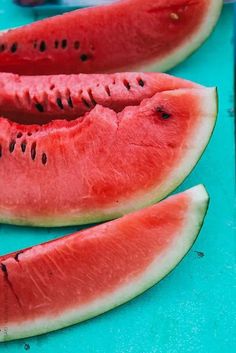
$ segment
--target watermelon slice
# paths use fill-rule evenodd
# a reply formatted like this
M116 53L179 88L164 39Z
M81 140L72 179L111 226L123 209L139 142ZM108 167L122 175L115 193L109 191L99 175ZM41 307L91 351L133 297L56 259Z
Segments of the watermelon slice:
M41 76L22 76L6 73L0 73L0 115L9 118L14 121L26 124L44 124L56 118L71 120L83 115L94 108L98 104L110 108L117 112L121 111L127 106L139 105L143 99L152 97L155 93L170 90L182 88L193 88L202 87L194 83L165 74L155 73L121 73L109 75L110 74L92 74Z
M217 98L215 88L200 87L173 90L156 93L153 97L143 100L140 105L127 107L119 113L98 105L82 117L72 121L56 120L46 125L21 125L0 117L0 185L4 185L0 194L0 218L2 222L26 225L47 226L81 224L112 219L151 204L163 198L179 185L195 165L207 145L215 124L217 112Z
M123 71L141 67L153 71L161 71L169 69L180 62L201 45L211 32L219 16L223 1L219 0L123 0L110 5L80 10L37 22L33 24L5 32L0 37L0 71L27 74L87 73Z
M152 286L169 273L179 262L191 247L199 232L208 206L208 196L203 186L200 185L185 192L171 197L156 205L129 215L115 221L100 225L63 238L12 254L0 258L0 340L3 341L40 334L65 327L98 315L123 303L133 298Z

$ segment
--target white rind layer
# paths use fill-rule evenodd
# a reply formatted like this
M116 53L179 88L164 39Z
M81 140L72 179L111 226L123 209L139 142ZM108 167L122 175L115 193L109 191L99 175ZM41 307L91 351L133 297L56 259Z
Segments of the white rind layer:
M87 304L74 309L61 312L59 316L39 318L33 321L28 321L15 325L9 325L7 328L7 334L1 331L0 334L0 341L4 341L28 337L41 334L59 329L88 319L103 313L132 299L157 283L171 271L182 259L190 249L196 239L204 220L208 205L209 198L204 186L199 185L185 192L189 199L189 206L184 225L181 230L178 236L173 237L174 240L166 251L156 256L154 261L139 275L132 280L128 285L123 285L117 289Z

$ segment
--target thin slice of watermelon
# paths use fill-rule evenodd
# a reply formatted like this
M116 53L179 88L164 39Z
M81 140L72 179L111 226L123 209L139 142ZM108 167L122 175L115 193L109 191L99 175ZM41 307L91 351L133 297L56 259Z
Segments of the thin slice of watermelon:
M161 92L142 102L139 106L127 107L120 113L97 105L93 110L82 117L72 121L58 120L42 126L36 125L19 125L4 118L0 118L0 185L4 185L0 194L0 218L2 222L24 225L55 226L90 223L115 218L153 203L163 198L179 185L196 164L207 144L214 128L217 112L217 97L215 88L190 88Z
M110 5L80 10L51 18L20 28L5 32L0 37L0 71L27 74L86 73L123 71L141 67L153 71L161 71L169 69L180 62L201 45L211 32L219 16L223 2L222 0L123 0Z
M200 185L183 193L175 195L156 205L129 215L117 220L94 227L72 235L0 258L1 269L0 274L0 341L3 341L36 335L65 327L98 315L119 305L133 298L152 286L169 273L179 262L191 247L199 232L208 206L208 196L204 187Z
M29 124L43 124L48 122L55 118L71 120L83 115L94 108L98 104L110 108L117 112L121 111L127 106L139 105L143 99L151 97L158 92L182 88L193 88L202 87L194 83L178 78L169 75L157 73L138 73L98 74L92 74L41 76L21 76L5 73L0 73L0 115L20 123Z

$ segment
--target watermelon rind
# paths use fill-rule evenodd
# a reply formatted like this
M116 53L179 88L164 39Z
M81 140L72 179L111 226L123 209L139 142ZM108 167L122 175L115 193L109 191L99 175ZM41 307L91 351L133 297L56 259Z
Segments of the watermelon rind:
M4 333L3 329L0 333L0 341L5 341L38 335L63 328L83 321L99 315L124 303L136 297L157 283L173 270L188 252L191 248L197 238L203 224L208 207L209 201L209 197L205 188L203 185L198 185L184 192L189 198L189 206L185 216L185 221L180 233L175 242L171 243L171 245L164 254L162 253L158 255L145 271L133 279L127 284L120 287L112 292L85 305L79 308L75 308L72 310L62 312L54 317L46 317L24 322L16 324L10 324Z

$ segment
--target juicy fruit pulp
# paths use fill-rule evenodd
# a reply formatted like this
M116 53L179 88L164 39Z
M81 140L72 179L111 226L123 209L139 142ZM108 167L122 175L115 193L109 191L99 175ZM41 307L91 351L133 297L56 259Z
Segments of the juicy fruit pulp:
M35 125L29 126L13 123L4 118L0 119L0 184L4 186L0 194L0 217L2 221L8 223L49 226L79 224L112 219L160 200L178 186L195 165L209 140L216 120L217 106L215 89L202 88L180 89L158 93L151 98L144 100L139 106L127 107L120 113L97 105L93 110L81 118L71 121L54 121L50 124L41 126Z
M133 298L156 283L173 269L191 247L201 227L208 206L208 196L203 186L198 186L183 193L175 195L156 205L114 221L47 243L0 258L0 322L0 337L1 341L39 334L58 329L81 321L102 313Z
M98 104L112 109L117 112L122 111L125 107L130 106L139 105L144 98L149 98L158 92L166 91L181 88L195 88L200 86L191 82L168 75L157 73L134 73L102 74L85 75L87 74L71 75L39 76L20 76L12 74L0 73L0 115L8 118L19 123L30 124L44 124L54 119L63 119L71 120L83 115L94 108Z
M155 71L162 71L172 67L185 58L203 42L210 33L218 18L223 0L124 0L107 6L103 6L76 11L44 20L39 22L3 33L0 37L0 71L24 74L58 74L108 72L130 70L139 67L150 66L155 67Z

